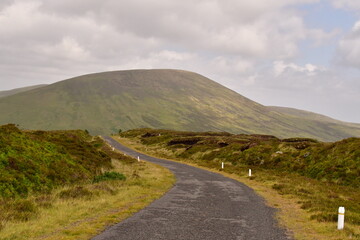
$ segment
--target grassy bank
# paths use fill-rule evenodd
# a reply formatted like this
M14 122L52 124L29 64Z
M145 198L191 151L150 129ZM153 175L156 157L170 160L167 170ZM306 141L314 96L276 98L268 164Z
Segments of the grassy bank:
M57 187L62 185L80 183L90 181L96 176L111 169L111 158L106 152L104 143L100 138L91 136L84 131L79 130L75 131L23 131L17 128L14 124L0 126L0 198L4 199L21 198L37 193L46 193Z
M110 225L118 222L130 216L164 194L174 183L174 177L168 170L153 164L138 161L111 149L102 139L88 135L85 131L23 131L12 125L0 127L0 146L1 150L0 163L1 181L0 202L0 240L21 239L88 239L100 232Z
M113 181L103 182L96 184L87 184L61 188L57 189L48 195L40 195L28 198L21 201L24 206L36 206L35 214L30 217L27 221L8 221L0 232L0 239L4 240L15 239L41 239L52 240L65 239L70 240L87 239L99 233L108 226L118 222L130 216L145 207L153 201L161 196L171 187L174 180L173 176L170 172L163 168L153 164L143 162L139 164L130 165L115 161L115 171L124 173L128 178L124 181ZM24 214L29 211L32 212L34 208L28 207L22 209Z
M199 133L144 129L139 129L123 133L118 140L148 154L169 159L173 159L217 171L244 182L266 198L270 205L280 209L279 216L281 224L285 226L292 231L297 239L360 239L360 203L359 174L360 160L359 139L349 139L334 143L322 143L309 139L289 139L281 140L270 136L254 135L233 135L225 133ZM346 223L344 231L336 231L337 211L339 206L344 206L346 210ZM253 177L249 179L247 175L249 167L253 172ZM225 162L225 168L221 169L221 162Z

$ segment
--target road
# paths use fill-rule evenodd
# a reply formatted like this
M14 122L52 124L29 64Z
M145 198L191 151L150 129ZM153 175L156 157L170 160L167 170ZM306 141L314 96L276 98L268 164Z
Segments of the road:
M216 173L179 163L150 157L130 149L120 144L111 138L106 137L107 141L114 147L128 155L161 165L171 170L175 175L177 180L175 186L162 197L131 217L109 228L92 240L113 240L117 239L142 240L158 240L162 239L171 240L188 240L192 239L207 240L253 240L276 240L291 239L287 235L285 230L279 227L274 217L275 210L265 205L265 201L250 188L239 182Z

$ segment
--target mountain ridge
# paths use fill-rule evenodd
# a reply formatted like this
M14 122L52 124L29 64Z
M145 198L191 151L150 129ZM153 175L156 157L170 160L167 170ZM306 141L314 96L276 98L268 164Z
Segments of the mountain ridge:
M274 135L280 137L310 137L325 141L332 141L353 136L360 136L360 125L348 125L336 122L330 122L318 121L276 111L253 101L218 83L199 74L181 70L155 69L157 70L131 70L107 72L84 75L6 97L0 98L0 124L15 123L23 127L48 130L55 129L86 129L95 134L108 134L116 132L120 129L124 130L143 127L199 131L226 131L234 133L257 133Z
M9 96L19 93L28 91L34 89L42 87L47 86L47 84L37 84L39 85L34 85L25 87L17 88L9 90L0 91L0 98L3 97Z

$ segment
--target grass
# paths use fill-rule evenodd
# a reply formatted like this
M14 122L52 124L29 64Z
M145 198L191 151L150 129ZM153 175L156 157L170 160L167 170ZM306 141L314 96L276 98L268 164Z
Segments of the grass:
M93 181L95 183L101 182L101 181L118 180L125 180L126 178L126 176L124 174L112 171L110 172L106 172L100 175L96 176L95 177Z
M147 154L167 159L171 159L198 166L218 172L243 182L254 189L267 200L270 205L279 209L278 216L281 224L292 231L296 239L327 239L331 240L346 239L360 239L360 209L359 168L359 139L349 139L334 143L321 143L308 139L287 139L281 141L270 136L252 135L242 135L232 136L219 134L211 136L206 134L144 129L139 129L120 134L123 138L115 138L121 142ZM345 226L344 232L336 230L337 212L339 206L346 207ZM248 168L252 168L253 178L247 178ZM225 170L220 169L221 162L225 162ZM349 174L348 178L342 172Z
M103 230L108 226L122 220L136 212L164 194L172 185L175 181L173 175L166 169L149 163L141 162L112 149L106 142L99 137L90 136L86 131L77 130L65 131L28 131L21 130L12 124L0 126L0 240L21 239L88 239Z
M0 234L0 239L5 240L16 239L20 240L24 239L42 239L47 240L54 239L78 240L83 239L87 239L99 233L108 226L121 221L143 208L162 195L171 187L175 180L172 174L167 170L159 166L149 163L144 162L128 164L115 160L113 163L115 167L114 171L120 172L129 177L125 180L105 181L94 184L88 184L76 186L70 186L57 189L50 194L30 197L24 201L21 208L24 214L29 211L33 211L33 206L37 206L36 214L30 214L30 218L10 221L4 224ZM76 195L70 194L75 192L78 193Z
M100 138L91 136L80 130L68 131L22 131L12 124L0 126L0 199L25 197L31 194L41 192L48 192L60 185L85 182L100 174L102 171L111 169L111 158L103 149L104 143Z

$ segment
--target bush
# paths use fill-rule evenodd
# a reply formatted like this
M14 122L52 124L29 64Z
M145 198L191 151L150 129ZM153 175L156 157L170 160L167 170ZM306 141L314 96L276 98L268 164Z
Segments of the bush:
M94 178L93 182L96 183L103 181L116 180L126 180L126 176L121 173L116 172L112 171L110 172L106 172L100 175L94 177Z

